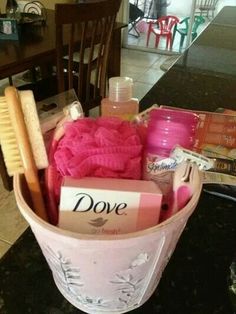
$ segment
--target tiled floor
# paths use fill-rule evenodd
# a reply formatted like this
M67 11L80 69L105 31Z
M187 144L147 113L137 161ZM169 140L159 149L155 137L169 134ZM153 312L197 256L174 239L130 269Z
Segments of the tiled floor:
M0 180L0 238L0 258L4 254L17 239L27 227L27 223L26 222L19 212L16 205L14 196L14 192L9 192L4 189Z
M141 99L153 85L164 73L160 68L161 64L169 58L169 56L135 50L122 49L121 75L133 78L134 82L134 97ZM3 189L2 183L0 180L0 259L4 254L22 233L27 228L27 223L19 212L16 205L13 192L8 192ZM4 87L8 84L8 80L2 80L0 86L0 93L2 96ZM16 78L16 84L19 84L19 78Z
M161 78L164 73L159 67L170 57L168 56L155 53L148 53L143 51L128 49L122 49L121 74L123 76L128 76L134 79L134 96L140 100L149 90L157 80Z

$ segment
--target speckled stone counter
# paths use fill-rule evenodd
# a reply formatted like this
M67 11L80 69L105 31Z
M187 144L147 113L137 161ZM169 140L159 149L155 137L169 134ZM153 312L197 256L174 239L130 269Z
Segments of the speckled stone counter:
M156 291L146 303L131 313L170 314L234 314L228 291L229 266L236 252L236 203L202 192L198 206L189 221L166 268ZM143 108L156 103L189 108L214 110L218 107L236 108L236 7L226 7L199 37L190 48L150 91L141 102ZM0 261L0 314L60 314L83 313L66 301L57 289L53 281L51 274L32 232L28 229L11 249Z

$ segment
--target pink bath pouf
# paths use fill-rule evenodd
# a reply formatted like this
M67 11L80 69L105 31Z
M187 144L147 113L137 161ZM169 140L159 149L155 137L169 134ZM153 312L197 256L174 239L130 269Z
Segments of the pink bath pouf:
M114 117L101 117L96 119L90 118L85 118L72 122L66 124L65 129L65 134L60 141L54 156L56 168L61 176L71 176L75 178L81 178L85 176L107 177L116 178L141 179L141 169L142 143L140 135L136 126L127 121Z

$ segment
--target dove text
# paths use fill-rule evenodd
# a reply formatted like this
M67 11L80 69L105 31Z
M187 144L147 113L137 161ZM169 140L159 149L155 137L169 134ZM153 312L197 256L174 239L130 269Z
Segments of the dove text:
M113 212L118 215L124 215L126 214L124 210L127 206L127 203L123 202L119 203L116 202L112 204L110 202L99 200L100 201L95 201L92 196L86 193L79 193L75 195L78 197L78 198L75 205L73 209L73 211L85 212L92 211L97 214L99 214L104 213L109 214Z

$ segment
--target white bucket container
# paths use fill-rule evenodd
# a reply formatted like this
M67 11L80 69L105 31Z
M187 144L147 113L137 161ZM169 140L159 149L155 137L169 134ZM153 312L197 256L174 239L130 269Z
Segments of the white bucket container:
M17 204L22 214L28 222L38 242L52 272L56 285L64 297L77 308L87 313L125 313L139 307L147 301L157 287L163 271L171 256L188 219L196 207L201 191L201 182L197 187L190 202L179 212L164 222L154 227L138 232L114 236L100 235L87 235L69 232L54 226L42 220L32 211L27 202L27 190L22 176L16 175L14 179L14 189Z

